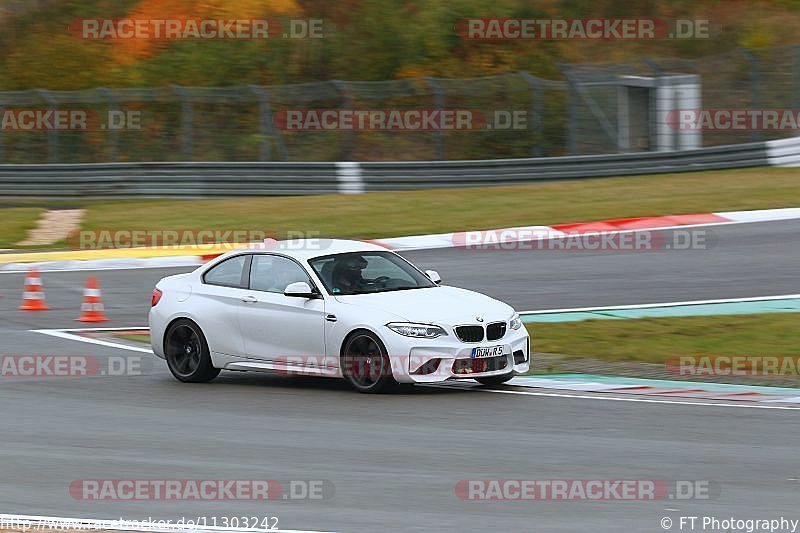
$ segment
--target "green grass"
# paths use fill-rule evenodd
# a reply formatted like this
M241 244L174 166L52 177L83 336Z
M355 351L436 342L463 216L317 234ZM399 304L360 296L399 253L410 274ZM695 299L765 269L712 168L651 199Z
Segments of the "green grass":
M0 220L3 222L0 225L0 248L11 248L15 246L17 242L25 239L29 230L33 229L36 225L36 221L45 209L38 207L12 207L0 209Z
M122 339L145 343L150 344L150 334L124 334L112 333L113 336Z
M755 168L751 169L536 183L516 186L317 196L239 198L208 200L69 200L69 206L88 209L81 229L104 230L213 229L272 231L282 238L290 231L312 232L327 237L354 238L373 238L477 229L599 220L613 218L788 207L800 206L800 169ZM15 242L25 235L16 225L4 223L0 231L0 242ZM18 204L29 207L49 205L27 200ZM0 209L4 220L18 210ZM36 211L28 210L29 220L35 220ZM53 247L66 247L64 242Z
M741 355L800 356L800 313L776 313L772 314L606 320L590 320L581 322L526 324L532 336L534 351L557 354L578 358L586 357L600 360L663 363L668 359L686 355Z
M289 231L317 232L326 237L369 238L530 225L600 220L611 218L800 206L800 169L759 169L554 182L505 187L368 193L363 195L336 195L293 197L268 197L186 201L164 200L90 203L83 227L87 229L164 229L207 228L275 231L282 237Z
M658 363L662 364L668 360L687 355L701 355L800 356L800 313L777 313L769 314L614 320L590 320L581 322L525 324L533 338L534 351L557 354L575 358L587 357L600 360ZM145 343L151 342L148 334L122 335L114 334L118 337Z

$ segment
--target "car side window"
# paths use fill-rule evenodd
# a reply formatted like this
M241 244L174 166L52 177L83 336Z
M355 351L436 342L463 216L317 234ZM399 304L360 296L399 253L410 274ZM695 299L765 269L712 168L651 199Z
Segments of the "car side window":
M305 282L311 284L308 276L302 268L293 261L284 257L272 255L255 254L252 261L250 276L250 289L255 290L279 293L283 293L289 284L297 282Z
M239 255L226 260L213 267L204 274L203 280L206 284L233 287L242 287L242 276L247 257L246 255Z

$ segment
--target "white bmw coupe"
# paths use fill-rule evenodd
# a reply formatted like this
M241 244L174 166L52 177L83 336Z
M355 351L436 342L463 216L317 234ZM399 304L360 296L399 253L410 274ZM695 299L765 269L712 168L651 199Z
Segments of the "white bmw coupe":
M431 383L457 379L474 379L486 385L498 385L530 369L530 338L517 313L507 304L475 292L441 285L440 275L430 269L424 273L399 255L376 245L357 241L315 240L278 242L266 249L246 249L228 252L192 272L160 279L153 291L149 322L153 352L165 360L174 377L185 382L206 382L216 377L221 370L275 372L287 375L311 375L345 378L356 390L370 393L384 391L399 383Z

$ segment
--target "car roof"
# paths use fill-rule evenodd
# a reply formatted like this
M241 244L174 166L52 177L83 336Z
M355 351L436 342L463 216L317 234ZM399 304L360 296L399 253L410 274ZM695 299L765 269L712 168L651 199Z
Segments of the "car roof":
M247 251L256 252L274 252L289 256L302 261L318 257L344 253L361 252L388 251L385 247L363 241L319 238L320 239L299 239L283 241L277 241L270 239L266 240L262 243L252 243L251 246L226 253L220 259Z

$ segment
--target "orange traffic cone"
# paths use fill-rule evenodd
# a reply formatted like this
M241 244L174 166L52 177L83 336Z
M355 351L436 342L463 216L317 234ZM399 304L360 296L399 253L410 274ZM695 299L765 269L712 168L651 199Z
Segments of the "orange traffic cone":
M81 307L81 315L75 320L83 322L100 322L110 320L103 315L104 309L101 299L101 293L98 280L94 277L89 277L86 282L86 286L84 290L84 298Z
M19 307L20 310L33 311L47 310L50 308L46 305L42 282L38 271L35 267L31 267L25 279L25 285L22 303Z

